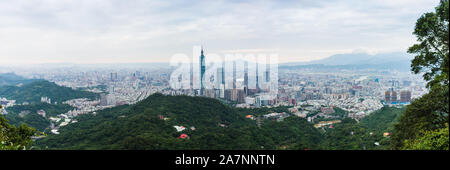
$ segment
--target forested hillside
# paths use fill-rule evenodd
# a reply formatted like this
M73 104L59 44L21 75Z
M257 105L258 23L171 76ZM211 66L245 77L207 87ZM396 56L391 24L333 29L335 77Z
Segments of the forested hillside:
M349 118L345 118L342 122L337 124L332 128L328 128L324 134L324 139L322 140L322 144L323 148L327 149L346 150L379 150L390 149L390 142L391 138L390 135L394 129L394 125L398 120L402 113L405 109L404 107L398 108L385 106L381 109L365 117L358 122L355 120ZM390 134L384 137L384 133L388 133Z
M318 143L321 137L320 132L304 119L296 117L291 117L279 122L266 120L259 129L255 120L245 119L245 112L239 112L215 99L200 97L174 96L164 96L160 94L155 94L135 105L127 105L101 111L96 114L83 115L78 117L79 122L60 128L61 135L51 135L44 139L36 141L37 146L41 148L68 149L296 149L319 148ZM187 128L183 131L179 132L172 126L183 126ZM178 138L183 134L187 134L188 138Z
M85 98L94 99L99 97L99 94L94 93L85 91L74 90L68 87L59 86L55 83L44 80L36 80L29 83L25 84L21 86L0 86L0 96L6 98L10 100L16 100L17 103L21 103L26 102L33 103L40 102L41 97L47 97L51 99L52 103L56 102L61 103L67 100L78 98Z
M260 128L257 124L257 120L248 119L245 115L261 115L277 111L284 111L288 108L279 107L275 108L235 109L223 104L219 101L212 98L180 96L166 96L159 94L155 94L134 105L125 105L100 111L96 115L88 114L77 117L78 122L60 128L61 135L51 135L41 140L36 141L36 146L42 149L46 148L53 149L303 149L385 149L388 144L374 145L374 142L381 142L389 140L381 134L391 127L391 124L401 112L402 109L392 108L385 108L364 119L359 123L352 119L344 119L342 123L336 124L335 128L323 130L314 128L312 123L308 122L303 118L291 116L281 121L275 121L268 119L262 119ZM184 126L185 130L178 132L174 126ZM380 126L372 126L372 120L376 124L382 122Z
M34 128L39 131L43 132L50 126L50 122L49 117L54 117L60 114L65 113L70 110L75 109L67 104L59 104L57 105L45 103L34 103L36 104L22 105L18 105L11 107L7 107L8 114L3 116L9 121L9 124L18 126L24 123ZM36 113L41 110L45 111L45 117Z
M28 79L17 75L13 73L0 73L0 86L4 86L8 85L13 86L21 84L25 84L36 80L34 79Z
M16 105L12 107L4 108L8 114L4 115L11 125L19 126L23 123L32 127L39 131L45 131L50 125L49 117L53 116L54 117L58 115L74 109L73 107L62 103L65 101L78 98L98 99L99 94L85 91L77 90L67 87L60 86L52 82L46 80L28 79L18 76L13 73L7 73L5 74L0 74L1 79L0 80L0 96L9 100L16 100ZM41 102L41 97L46 97L50 99L50 103ZM45 117L36 113L41 110L45 111ZM29 104L21 105L24 103L28 103Z

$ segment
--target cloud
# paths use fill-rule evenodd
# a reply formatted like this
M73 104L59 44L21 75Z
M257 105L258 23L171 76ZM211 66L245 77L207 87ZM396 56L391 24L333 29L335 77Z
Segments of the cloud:
M257 1L208 1L204 0L189 2L178 0L171 1L159 0L138 0L132 1L110 0L45 0L39 1L5 0L0 2L0 60L4 63L20 63L27 62L34 63L66 61L79 63L100 62L122 62L132 60L155 62L168 61L171 55L182 52L191 54L193 45L204 44L213 53L222 51L254 49L279 49L280 61L302 61L323 58L340 51L357 51L361 49L372 52L403 51L416 40L411 33L418 17L425 12L432 11L438 2L427 0L405 0L387 1L369 0L365 1L339 0L324 1L304 0L296 1L292 0L284 1L267 0Z

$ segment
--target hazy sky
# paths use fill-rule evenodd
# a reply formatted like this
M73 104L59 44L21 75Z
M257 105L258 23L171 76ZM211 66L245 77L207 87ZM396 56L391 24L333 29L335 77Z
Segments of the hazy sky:
M358 52L377 53L404 51L416 41L412 33L416 20L422 13L434 11L434 7L438 4L439 0L337 0L323 1L313 0L253 1L231 0L194 0L190 2L173 0L85 0L42 0L0 0L0 66L7 64L68 62L77 63L134 62L167 62L174 53L185 53L191 57L193 45L204 44L207 53L249 52L254 53L278 53L281 62L296 61L305 61L323 58L334 54Z

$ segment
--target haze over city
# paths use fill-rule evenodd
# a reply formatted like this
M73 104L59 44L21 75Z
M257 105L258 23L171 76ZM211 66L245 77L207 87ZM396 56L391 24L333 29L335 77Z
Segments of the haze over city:
M170 57L176 53L192 54L192 46L205 44L206 52L222 54L227 53L277 53L281 62L297 62L321 59L335 54L356 53L366 53L371 54L397 52L403 52L416 41L412 33L417 18L425 12L432 11L439 2L430 0L360 1L344 1L340 0L320 1L197 1L193 2L177 1L66 1L45 0L40 1L5 0L0 2L0 66L46 63L78 63L82 64L109 63L169 62Z
M444 150L449 151L449 24L450 0L195 0L191 2L184 0L0 0L0 160L7 162L9 158L44 167L43 162L77 165L74 161L102 166L126 161L127 167L143 161L145 167L163 166L181 168L206 167L259 168L276 168L312 166L316 168L343 166L347 169L357 163L366 162L372 165L387 166L380 158L403 165L412 163L397 160L401 157L413 163L422 162L427 165L446 163L431 157L437 152L407 152L403 155L387 153L391 150ZM112 152L102 155L68 152L74 159L60 153L47 156L42 154L48 150L146 150L141 152L121 152L116 155ZM381 156L367 152L352 152L347 156L338 150L385 150ZM14 151L3 154L3 150L43 150L39 152L16 152L22 155L14 156ZM333 152L316 152L311 150L328 150ZM103 163L97 158L103 158L108 161Z

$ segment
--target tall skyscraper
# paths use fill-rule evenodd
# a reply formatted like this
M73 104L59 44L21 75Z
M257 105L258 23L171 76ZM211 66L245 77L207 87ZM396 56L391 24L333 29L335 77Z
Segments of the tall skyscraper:
M117 77L117 72L115 73L110 73L110 80L112 81L116 81L118 76Z
M255 91L256 93L259 92L259 88L260 90L259 85L259 75L258 77L259 73L258 66L260 64L256 63L256 87Z
M190 90L194 91L192 90L195 90L193 88L194 78L193 67L193 63L190 63Z
M203 48L201 49L200 64L200 95L203 96L204 94L205 87L204 86L205 76L204 78L205 74L205 58Z
M245 95L248 95L248 61L245 61L244 66L244 91Z
M224 77L223 68L217 68L217 73L216 71L217 75L217 79L216 84L217 88L220 88L223 83L224 85Z
M237 62L233 61L233 74L232 72L233 76L233 89L236 89L236 63Z

